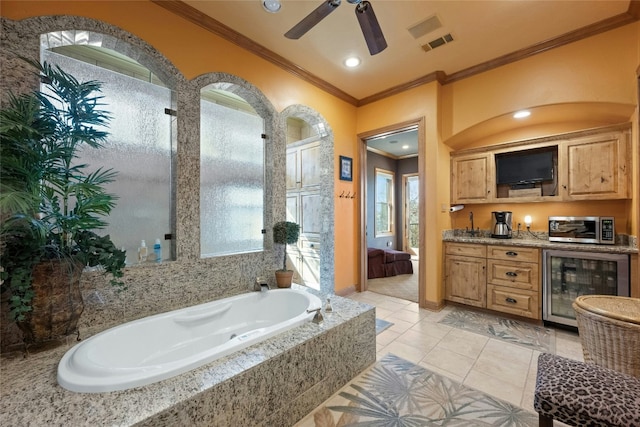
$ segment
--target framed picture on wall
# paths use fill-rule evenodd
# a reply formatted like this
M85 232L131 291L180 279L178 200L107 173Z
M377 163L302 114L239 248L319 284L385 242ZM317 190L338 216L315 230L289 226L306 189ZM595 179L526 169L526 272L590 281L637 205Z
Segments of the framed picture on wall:
M352 181L352 158L350 158L345 156L341 156L339 157L340 161L340 180L351 181Z

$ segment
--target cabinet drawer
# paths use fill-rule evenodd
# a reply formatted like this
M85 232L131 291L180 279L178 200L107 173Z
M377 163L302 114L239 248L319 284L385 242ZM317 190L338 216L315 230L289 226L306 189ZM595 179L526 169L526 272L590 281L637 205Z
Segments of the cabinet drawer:
M487 246L487 258L517 261L521 261L539 263L539 249L535 248L518 247L500 246Z
M446 254L466 256L484 258L486 257L486 246L477 244L450 243L446 243L445 248Z
M491 285L487 285L487 308L493 310L534 319L540 319L539 310L539 296L538 292L522 290Z
M487 264L488 268L487 279L488 284L491 284L527 290L538 291L539 275L539 268L537 263L516 262L512 262L500 260L488 259Z

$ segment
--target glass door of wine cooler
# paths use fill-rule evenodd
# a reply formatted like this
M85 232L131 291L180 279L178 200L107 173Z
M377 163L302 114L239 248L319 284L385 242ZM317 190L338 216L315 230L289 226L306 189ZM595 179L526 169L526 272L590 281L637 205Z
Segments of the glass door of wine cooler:
M610 254L553 250L545 250L543 261L543 319L547 321L577 327L575 315L572 305L577 296L589 294L629 296L629 256L622 254Z

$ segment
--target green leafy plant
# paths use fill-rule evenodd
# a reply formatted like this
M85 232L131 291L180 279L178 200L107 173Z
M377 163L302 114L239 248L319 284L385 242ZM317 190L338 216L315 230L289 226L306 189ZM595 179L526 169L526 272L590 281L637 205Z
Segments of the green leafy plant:
M80 82L59 67L28 61L36 68L46 89L19 96L10 95L7 107L0 110L0 261L3 292L10 288L11 294L10 304L12 317L20 322L31 309L30 305L33 295L30 285L32 268L41 261L68 258L78 261L84 266L100 266L112 276L111 283L124 290L122 279L125 262L125 253L116 247L108 236L99 236L93 231L105 228L105 220L115 205L116 196L106 192L105 185L113 181L117 173L110 169L89 171L89 165L78 162L79 151L85 147L101 148L109 135L105 130L110 119L109 113L102 109L101 84L96 81Z
M298 224L291 222L285 221L281 221L276 223L273 228L273 233L274 243L285 245L284 246L283 266L281 271L287 271L286 264L287 256L286 245L295 243L298 241L300 228Z

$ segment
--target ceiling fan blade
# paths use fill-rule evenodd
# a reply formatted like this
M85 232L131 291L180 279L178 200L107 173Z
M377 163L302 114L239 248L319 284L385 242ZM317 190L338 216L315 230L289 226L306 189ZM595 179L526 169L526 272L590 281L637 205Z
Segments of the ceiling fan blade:
M286 33L284 36L290 39L298 39L302 36L337 8L341 4L341 0L325 0L325 1Z
M355 12L369 50L371 55L377 54L384 50L387 46L387 44L381 29L370 2L365 0L358 4L355 9Z

